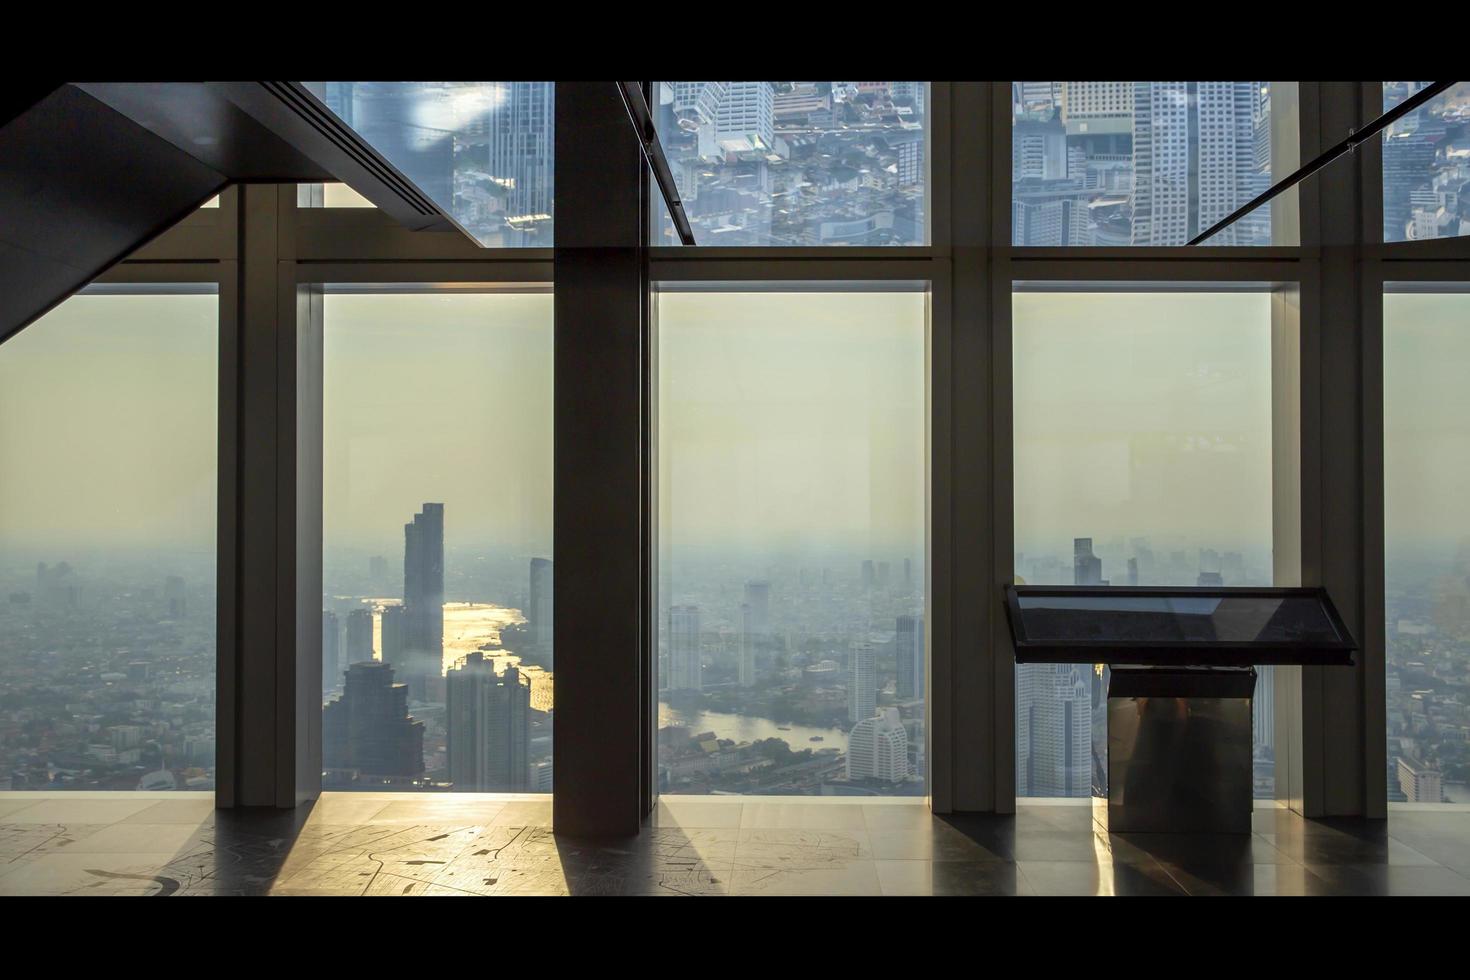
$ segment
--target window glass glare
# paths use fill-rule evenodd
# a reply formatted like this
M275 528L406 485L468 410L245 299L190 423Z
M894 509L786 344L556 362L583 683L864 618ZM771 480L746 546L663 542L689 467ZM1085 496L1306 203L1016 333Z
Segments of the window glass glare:
M1385 243L1470 235L1470 83L1459 83L1388 127L1383 136L1383 235ZM1427 82L1384 82L1383 106L1386 111L1433 83Z
M1194 586L1270 585L1272 581L1270 297L1268 293L1016 292L1013 296L1015 581L1033 585ZM1016 792L1020 797L1082 797L1107 794L1106 701L1109 669L1077 664L1018 664L1016 688ZM1273 796L1275 747L1272 667L1260 668L1255 700L1255 790L1258 797Z
M76 295L0 346L0 587L0 790L213 790L215 777L215 629L218 303L215 294Z
M1012 82L1012 244L1027 246L1181 246L1271 186L1271 88L1269 82L1060 82ZM1210 240L1211 245L1266 245L1272 242L1271 209L1278 201L1261 206Z
M655 82L655 123L698 245L735 246L928 245L928 168L927 82L734 82ZM668 218L658 224L660 244L681 243Z
M339 117L408 178L479 244L488 247L549 246L553 243L553 168L554 84L550 82L437 82L316 82L304 83ZM325 206L361 206L341 200Z
M551 791L553 689L551 519L551 295L542 293L327 294L324 305L323 546L323 787L338 790L545 792Z
M658 297L658 788L662 793L923 796L926 783L925 500L925 295L921 293L673 292Z

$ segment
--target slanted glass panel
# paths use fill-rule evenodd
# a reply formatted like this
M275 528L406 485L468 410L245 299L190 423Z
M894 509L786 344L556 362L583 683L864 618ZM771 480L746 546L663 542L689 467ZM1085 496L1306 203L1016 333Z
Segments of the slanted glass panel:
M554 82L360 82L304 82L331 110L368 142L483 247L549 246L553 244L554 186ZM346 195L339 189L329 193L323 206L362 206L359 194Z
M1012 82L1012 244L1020 246L1181 246L1270 187L1272 178L1271 83L1262 81L1180 82L1079 81L1024 82ZM1283 204L1280 198L1253 211L1210 240L1211 245L1272 245L1271 208Z
M217 392L218 300L211 287L150 287L178 292L139 294L89 292L72 297L0 346L0 790L213 790L215 777Z
M1383 134L1383 238L1386 243L1470 235L1470 82L1461 82L1391 125ZM1384 82L1383 106L1386 111L1433 83L1421 82Z
M722 82L657 82L653 108L657 131L699 246L928 245L928 82L726 81ZM659 244L681 244L667 217L657 224Z

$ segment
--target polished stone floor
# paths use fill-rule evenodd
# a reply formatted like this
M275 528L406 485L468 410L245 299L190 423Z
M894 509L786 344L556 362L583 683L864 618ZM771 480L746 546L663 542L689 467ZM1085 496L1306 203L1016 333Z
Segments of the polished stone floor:
M932 816L922 803L863 803L848 799L752 798L665 798L636 840L594 843L554 836L548 797L486 795L327 794L307 811L259 813L215 811L209 794L0 793L0 895L896 895L1470 895L1470 808L1396 806L1385 822L1307 821L1282 808L1257 808L1249 837L1108 834L1105 810L1086 803L1023 803L1015 816Z

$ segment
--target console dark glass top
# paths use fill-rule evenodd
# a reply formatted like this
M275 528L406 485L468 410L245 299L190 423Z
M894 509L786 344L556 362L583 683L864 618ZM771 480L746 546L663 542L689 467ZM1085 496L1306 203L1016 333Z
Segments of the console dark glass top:
M1268 589L1216 588L1143 589L1100 587L1007 586L1007 611L1018 661L1192 665L1301 664L1349 664L1356 646L1323 588Z

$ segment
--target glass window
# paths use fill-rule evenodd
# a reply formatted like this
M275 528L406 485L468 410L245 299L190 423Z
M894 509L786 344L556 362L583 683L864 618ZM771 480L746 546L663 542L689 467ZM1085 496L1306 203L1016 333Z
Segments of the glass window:
M215 629L218 303L212 287L149 287L151 294L93 290L73 297L0 346L0 790L212 790L215 772Z
M1012 82L1012 243L1023 246L1181 246L1271 186L1271 86L1269 82L1061 82ZM1266 245L1272 243L1271 209L1280 200L1260 207L1210 240L1211 245Z
M1272 584L1272 530L1270 294L1266 292L1057 291L1057 287L1019 285L1013 297L1015 580L1033 585L1228 586ZM1017 796L1044 797L1106 795L1106 668L1069 664L1029 664L1016 667ZM1255 701L1256 796L1274 794L1274 721L1271 668L1260 668Z
M1388 798L1393 801L1470 803L1470 704L1465 695L1470 667L1470 511L1470 388L1464 383L1470 368L1470 295L1458 284L1393 287L1384 297L1384 435L1386 679Z
M928 245L928 169L927 82L664 82L656 83L655 122L698 245L749 246ZM662 221L656 239L663 244L680 244L671 222Z
M657 354L658 780L661 792L915 796L925 793L925 651L926 295L921 291L872 291L684 291L659 293Z
M1393 124L1384 132L1383 157L1383 236L1385 243L1457 236L1470 233L1470 95L1470 83L1459 83ZM1384 82L1383 106L1386 111L1432 83L1428 82Z
M553 245L554 185L554 84L550 82L438 82L305 82L329 108L416 185L477 242L486 247L545 246ZM339 190L329 192L323 206L364 207L360 195Z
M470 292L445 288L434 292L331 291L324 297L323 728L324 788L550 792L552 779L552 299L548 290Z

